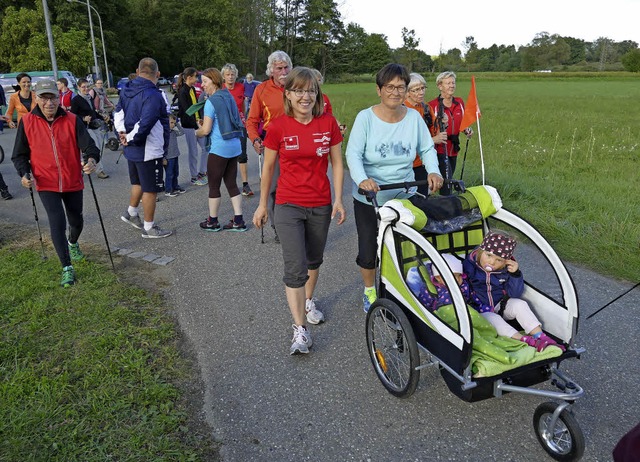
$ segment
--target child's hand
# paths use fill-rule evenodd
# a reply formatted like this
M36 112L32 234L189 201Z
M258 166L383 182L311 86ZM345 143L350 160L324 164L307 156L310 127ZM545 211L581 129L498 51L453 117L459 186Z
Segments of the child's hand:
M518 271L519 266L517 262L513 260L506 260L505 264L506 264L507 271L510 273L514 273L517 271Z

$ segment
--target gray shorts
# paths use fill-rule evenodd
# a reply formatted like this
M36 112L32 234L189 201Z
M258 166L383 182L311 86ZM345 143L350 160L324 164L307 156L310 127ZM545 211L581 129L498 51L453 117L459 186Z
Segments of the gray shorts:
M275 204L274 223L281 243L284 263L284 274L283 281L288 288L299 288L304 286L308 278L307 271L319 268L323 261L324 250L331 218L332 205L317 207L305 207L289 204Z

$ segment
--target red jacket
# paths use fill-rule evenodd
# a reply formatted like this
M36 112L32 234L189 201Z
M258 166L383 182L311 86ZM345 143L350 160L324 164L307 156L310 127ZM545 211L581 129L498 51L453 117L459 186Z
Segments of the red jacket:
M81 161L81 148L85 153L85 157L92 157L98 161L100 156L98 150L83 124L74 114L69 113L59 108L51 124L46 120L38 106L32 112L25 115L21 120L16 137L12 160L21 177L32 171L37 191L72 192L84 189L83 175Z
M464 101L460 98L454 97L450 107L444 106L444 113L448 119L448 123L446 131L448 135L448 139L446 145L446 151L449 157L454 157L458 155L459 149L459 140L460 126L464 112ZM437 123L435 123L438 119L439 115L438 111L439 103L439 97L427 103L432 113L434 123L432 127L432 135L436 135L440 131ZM436 144L435 146L438 154L445 154L445 144ZM457 142L454 148L454 137Z

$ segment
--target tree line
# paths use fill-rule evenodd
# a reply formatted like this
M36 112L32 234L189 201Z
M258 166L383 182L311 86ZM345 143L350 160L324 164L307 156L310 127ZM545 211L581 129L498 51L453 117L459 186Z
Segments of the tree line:
M280 48L290 55L295 65L304 65L317 68L324 74L349 80L349 76L374 73L389 61L401 62L414 72L466 71L623 70L640 72L640 51L635 41L615 42L603 36L592 42L540 32L527 46L501 45L480 49L471 35L459 47L444 51L433 57L422 51L414 30L402 29L403 46L390 49L386 35L367 32L357 23L343 24L335 0L90 0L90 5L100 13L109 69L116 76L125 76L134 70L140 58L150 55L157 60L164 75L172 75L189 66L201 68L232 62L244 73L249 72L263 77L268 54ZM42 0L0 0L0 72L50 70L51 66ZM47 0L58 67L80 75L88 74L94 61L89 29L86 0ZM102 67L102 45L98 18L93 14L93 22L97 53Z

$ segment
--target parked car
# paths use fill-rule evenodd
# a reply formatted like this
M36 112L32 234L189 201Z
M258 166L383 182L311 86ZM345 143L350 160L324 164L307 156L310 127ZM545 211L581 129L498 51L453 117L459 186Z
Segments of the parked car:
M8 73L0 74L0 85L2 85L7 100L9 99L10 95L16 92L16 88L19 88L16 78L21 72L15 72L13 73ZM54 80L54 75L53 71L27 71L26 73L31 77L32 83L32 90L36 91L38 86L38 82L45 80ZM77 79L72 72L64 70L57 70L57 78L65 77L68 81L70 89L77 93ZM17 122L17 111L14 111L13 120Z
M10 95L16 91L15 86L17 86L16 76L21 72L16 72L12 73L8 73L0 74L0 82L7 98L8 99ZM35 92L38 82L44 80L54 80L54 76L53 71L27 71L26 73L32 78L32 88ZM68 81L70 89L77 93L77 79L72 72L64 70L57 70L57 78L65 77Z
M164 86L169 85L169 82L167 78L165 77L160 77L157 82L157 85L160 86Z

